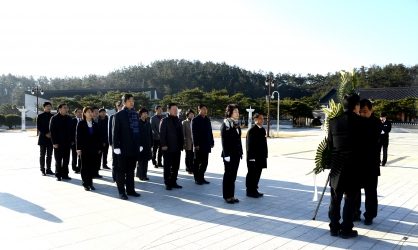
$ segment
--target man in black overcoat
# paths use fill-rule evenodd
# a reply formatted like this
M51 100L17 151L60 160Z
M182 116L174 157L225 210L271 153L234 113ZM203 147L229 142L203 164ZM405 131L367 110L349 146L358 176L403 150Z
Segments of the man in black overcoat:
M178 115L178 108L175 103L171 103L167 105L168 116L162 119L160 125L160 142L162 147L164 160L163 164L164 170L164 181L167 190L172 190L172 188L181 188L183 187L177 184L177 179L180 162L181 152L185 146L182 125L180 120L177 115Z
M367 138L366 119L358 115L360 108L360 97L356 94L345 95L343 101L344 113L336 118L331 119L329 124L328 139L330 146L332 150L330 178L331 194L331 200L329 209L330 227L330 232L332 236L340 236L345 239L358 236L358 232L352 229L354 227L353 220L355 209L356 200L360 189L360 182L358 174L363 168L364 163L360 156L364 152L365 140ZM340 208L343 195L345 199L343 211L343 220L340 225Z
M117 161L117 156L113 151L113 133L112 135L113 129L113 123L114 115L111 115L109 118L108 131L108 136L109 142L108 140L109 145L112 149L112 177L114 182L116 182L115 172L115 168L117 165L118 159ZM123 106L122 101L120 101L116 103L115 108L116 112L118 112L121 110Z
M134 109L134 99L132 94L124 94L122 97L122 102L124 106L121 111L120 111L114 115L113 123L112 140L114 149L114 153L118 155L118 163L115 169L115 174L117 186L120 198L124 200L128 200L128 196L139 197L141 194L136 193L134 185L134 173L136 165L137 157L139 153L140 144L139 123L139 118L137 113ZM126 193L125 190L125 182L126 184Z
M53 116L50 121L50 128L51 138L54 149L55 167L55 175L58 182L62 179L70 180L71 179L68 175L69 171L68 167L71 149L71 142L73 142L71 135L72 134L71 129L72 124L71 123L72 119L68 114L68 108L66 104L59 104L58 109L59 113Z
M253 117L255 125L247 131L246 140L247 160L247 164L248 172L246 178L246 189L247 196L255 198L263 197L263 193L258 193L258 184L260 179L261 173L263 168L267 168L268 149L267 144L266 131L263 127L264 122L264 118L263 114L254 113Z
M358 157L361 157L365 164L360 173L362 180L362 187L364 188L365 196L365 211L364 215L365 219L364 224L370 226L373 222L373 218L377 217L378 205L377 191L378 181L378 176L380 176L380 154L379 139L383 126L381 122L373 113L372 103L367 99L360 100L360 116L367 118L367 138L364 152ZM354 219L360 220L361 210L360 212L361 202L361 197L359 194L357 205L357 212Z
M383 147L383 158L381 161L381 165L384 166L386 165L387 160L387 156L389 141L389 133L391 130L392 125L390 121L386 119L386 113L382 112L380 115L380 119L383 125L383 128L381 132L380 139L379 144L380 142L380 146L381 150Z
M78 108L77 107L74 111L75 118L72 119L72 126L71 133L72 131L71 137L72 141L71 146L72 144L72 169L75 173L79 173L81 168L81 157L78 156L76 146L76 130L78 122L82 120L82 109Z
M204 179L204 175L207 169L209 153L211 153L211 150L214 146L214 142L211 124L210 120L207 116L207 107L203 104L199 104L199 114L192 120L191 125L191 130L194 149L195 155L195 162L193 168L194 179L196 184L200 185L205 184L211 183Z
M99 124L100 136L102 144L101 154L100 158L100 162L102 162L102 165L103 169L110 169L107 165L108 152L109 148L108 129L109 118L104 108L103 108L99 110Z
M52 155L53 147L51 140L51 136L49 128L50 119L54 116L50 113L51 109L51 102L44 102L43 105L44 112L38 115L36 122L37 124L37 130L39 131L38 144L40 147L40 169L43 176L47 174L51 175L55 174L51 170ZM45 167L45 155L46 157L46 170Z

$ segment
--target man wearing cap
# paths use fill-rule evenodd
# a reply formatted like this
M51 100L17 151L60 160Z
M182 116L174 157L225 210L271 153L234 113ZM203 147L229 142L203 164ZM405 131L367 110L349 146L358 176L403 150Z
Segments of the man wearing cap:
M389 140L389 133L391 130L391 126L392 126L390 121L386 119L386 113L384 112L383 111L380 115L380 119L383 125L383 128L381 132L379 144L380 144L380 149L384 148L383 149L383 158L381 161L381 165L384 167L387 161L387 155Z

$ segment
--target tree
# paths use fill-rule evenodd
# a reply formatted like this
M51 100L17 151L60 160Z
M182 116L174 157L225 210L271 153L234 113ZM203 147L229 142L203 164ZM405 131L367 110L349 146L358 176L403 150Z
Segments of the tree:
M21 122L21 117L17 115L11 114L9 114L5 116L6 120L6 126L8 126L10 130L11 128L12 130L13 126L19 125Z
M13 107L14 105L10 103L5 103L0 106L0 114L6 115L9 114L13 114L18 115L19 111L17 109L13 109Z
M6 124L6 120L5 116L0 114L0 126L5 125Z

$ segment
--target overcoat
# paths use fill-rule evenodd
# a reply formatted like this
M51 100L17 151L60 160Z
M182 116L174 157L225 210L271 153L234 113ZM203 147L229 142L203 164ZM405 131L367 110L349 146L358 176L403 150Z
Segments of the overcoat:
M93 121L93 133L91 134L88 126L87 121L83 120L79 122L78 123L76 129L76 148L77 150L81 150L82 154L97 155L99 150L101 150L101 143L98 124L97 123Z
M241 128L239 127L236 128L230 125L229 121L224 121L221 126L220 130L221 132L222 150L221 157L225 158L226 157L230 157L232 163L234 161L238 161L242 158L243 152L241 138Z
M72 134L71 130L72 126L72 121L71 117L67 115L63 116L59 113L58 113L51 118L50 123L50 129L52 144L58 144L59 149L70 149L71 147L71 142L75 142L71 138L71 134Z
M151 148L153 144L153 137L151 125L149 121L146 121L145 123L140 120L139 123L140 140L140 144L143 148L143 149L138 155L138 161L148 161L153 158L152 157L152 150Z
M246 142L247 160L254 159L257 164L256 165L263 168L267 168L266 160L268 157L268 151L266 134L266 130L262 127L261 128L256 125L255 125L247 131L246 140Z
M182 121L183 132L185 143L186 145L185 150L193 150L193 144L191 130L191 122L189 119L185 119L187 120Z
M131 156L138 155L139 151L140 141L140 137L135 137L130 127L128 112L125 110L121 110L114 115L112 127L112 134L113 138L112 140L114 149L121 149L121 156Z
M199 151L207 153L211 152L212 145L214 145L214 141L213 136L211 124L209 117L205 117L205 118L200 115L198 115L192 120L191 125L192 138L194 147L200 146L199 147Z
M50 121L53 116L50 112L45 112L43 113L38 115L36 122L37 124L37 130L39 131L38 144L39 145L46 146L50 146L52 145L51 140L50 138L46 137L46 134L50 133L49 126Z
M160 138L161 146L163 147L167 146L168 147L167 152L176 152L176 148L181 144L180 150L182 151L183 149L184 141L184 137L182 127L180 120L179 118L174 119L176 124L173 123L171 118L170 117L166 117L161 120L159 131L160 129ZM181 136L180 138L177 134L177 131L175 126L180 126L180 130ZM182 141L177 141L181 138Z

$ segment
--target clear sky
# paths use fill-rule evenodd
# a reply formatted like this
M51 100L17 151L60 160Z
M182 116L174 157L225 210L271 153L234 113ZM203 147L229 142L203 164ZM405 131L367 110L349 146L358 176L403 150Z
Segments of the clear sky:
M142 64L147 65L155 60L176 59L222 62L255 71L270 71L274 73L319 74L375 64L382 66L393 62L411 66L418 64L418 0L270 0L152 0L148 1L138 0L129 1L125 0L0 0L0 74L30 75L51 77L78 76L93 74L105 75L111 71L132 65Z

